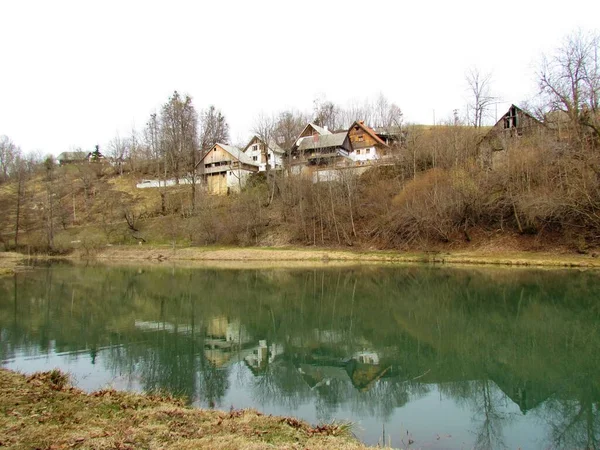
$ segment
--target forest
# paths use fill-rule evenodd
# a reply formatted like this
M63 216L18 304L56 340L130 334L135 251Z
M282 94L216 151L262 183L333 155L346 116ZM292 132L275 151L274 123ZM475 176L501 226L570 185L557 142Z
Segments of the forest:
M311 114L290 110L257 117L252 132L266 142L274 141L288 152L308 121L333 130L343 130L356 120L362 120L374 127L400 127L403 137L386 163L375 162L359 174L343 170L335 180L318 183L285 169L256 173L241 192L225 196L208 195L198 183L139 190L134 186L144 178L177 179L195 174L201 156L217 142L231 143L226 115L213 105L197 110L190 96L175 91L158 112L151 114L143 130L134 130L126 137L116 136L106 148L96 148L96 157L83 164L58 165L54 157L24 152L7 135L0 138L0 248L25 252L67 253L77 248L87 254L109 244L138 244L262 246L299 245L392 249L418 249L461 248L488 242L530 250L565 249L582 253L592 252L600 243L600 68L598 58L600 35L577 31L566 37L561 47L542 57L537 71L538 95L521 106L542 123L544 132L513 139L493 168L484 162L479 147L489 130L491 110L496 101L491 75L472 68L465 75L470 98L468 109L434 125L404 124L402 109L382 95L374 101L345 108L328 101L316 101Z

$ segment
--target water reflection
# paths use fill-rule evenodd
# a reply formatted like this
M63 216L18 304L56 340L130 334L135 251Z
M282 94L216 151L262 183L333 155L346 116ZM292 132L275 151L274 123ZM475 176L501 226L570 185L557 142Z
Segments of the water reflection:
M600 278L596 272L410 268L353 268L310 270L228 270L153 268L138 269L55 265L0 280L0 358L6 367L34 370L60 365L74 372L84 386L93 389L108 381L121 380L126 388L148 391L164 390L187 397L192 404L221 408L253 406L271 413L298 415L313 422L340 419L359 421L364 428L359 434L371 444L382 440L383 425L392 444L407 446L410 439L419 448L598 448L600 429L598 368L600 344L599 321Z

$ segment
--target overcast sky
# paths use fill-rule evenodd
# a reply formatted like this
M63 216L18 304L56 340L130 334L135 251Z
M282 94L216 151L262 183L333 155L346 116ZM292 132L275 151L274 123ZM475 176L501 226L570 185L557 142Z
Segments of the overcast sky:
M493 73L494 93L504 101L498 108L530 98L536 91L535 68L541 54L557 47L564 36L578 27L591 31L600 25L600 1L519 1L489 2L460 0L450 1L260 1L58 1L0 0L0 135L7 135L24 150L55 154L78 147L91 150L97 142L103 149L117 132L124 136L134 127L142 129L150 113L158 109L174 90L192 95L197 110L214 104L226 114L234 143L248 139L256 115L291 108L309 111L316 96L344 105L350 101L376 97L380 92L403 109L406 122L432 123L434 109L437 120L449 117L454 109L466 106L465 71L470 65Z

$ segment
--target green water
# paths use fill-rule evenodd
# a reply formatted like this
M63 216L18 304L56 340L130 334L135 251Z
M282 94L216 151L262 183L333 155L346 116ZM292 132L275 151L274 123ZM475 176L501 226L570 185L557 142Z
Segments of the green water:
M76 266L57 264L0 279L0 360L3 367L29 372L59 367L71 373L78 386L88 390L109 386L137 391L167 390L186 397L191 404L222 409L254 407L267 413L293 415L314 423L335 420L352 420L357 436L369 444L386 443L405 448L554 448L577 449L600 447L600 272L503 269L369 266L349 268L241 270L146 267Z

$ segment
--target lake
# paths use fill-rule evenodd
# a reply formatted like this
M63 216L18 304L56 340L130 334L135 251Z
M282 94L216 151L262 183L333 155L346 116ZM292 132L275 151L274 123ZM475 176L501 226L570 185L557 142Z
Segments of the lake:
M60 262L0 279L0 362L3 367L28 373L57 367L71 374L76 385L88 391L106 387L144 392L166 391L186 397L192 405L226 410L252 407L269 414L295 416L311 422L352 421L355 434L367 444L387 443L395 447L433 449L507 448L536 449L583 449L600 447L600 272L595 271L388 266L324 267L316 269L223 269L138 266L73 265Z

